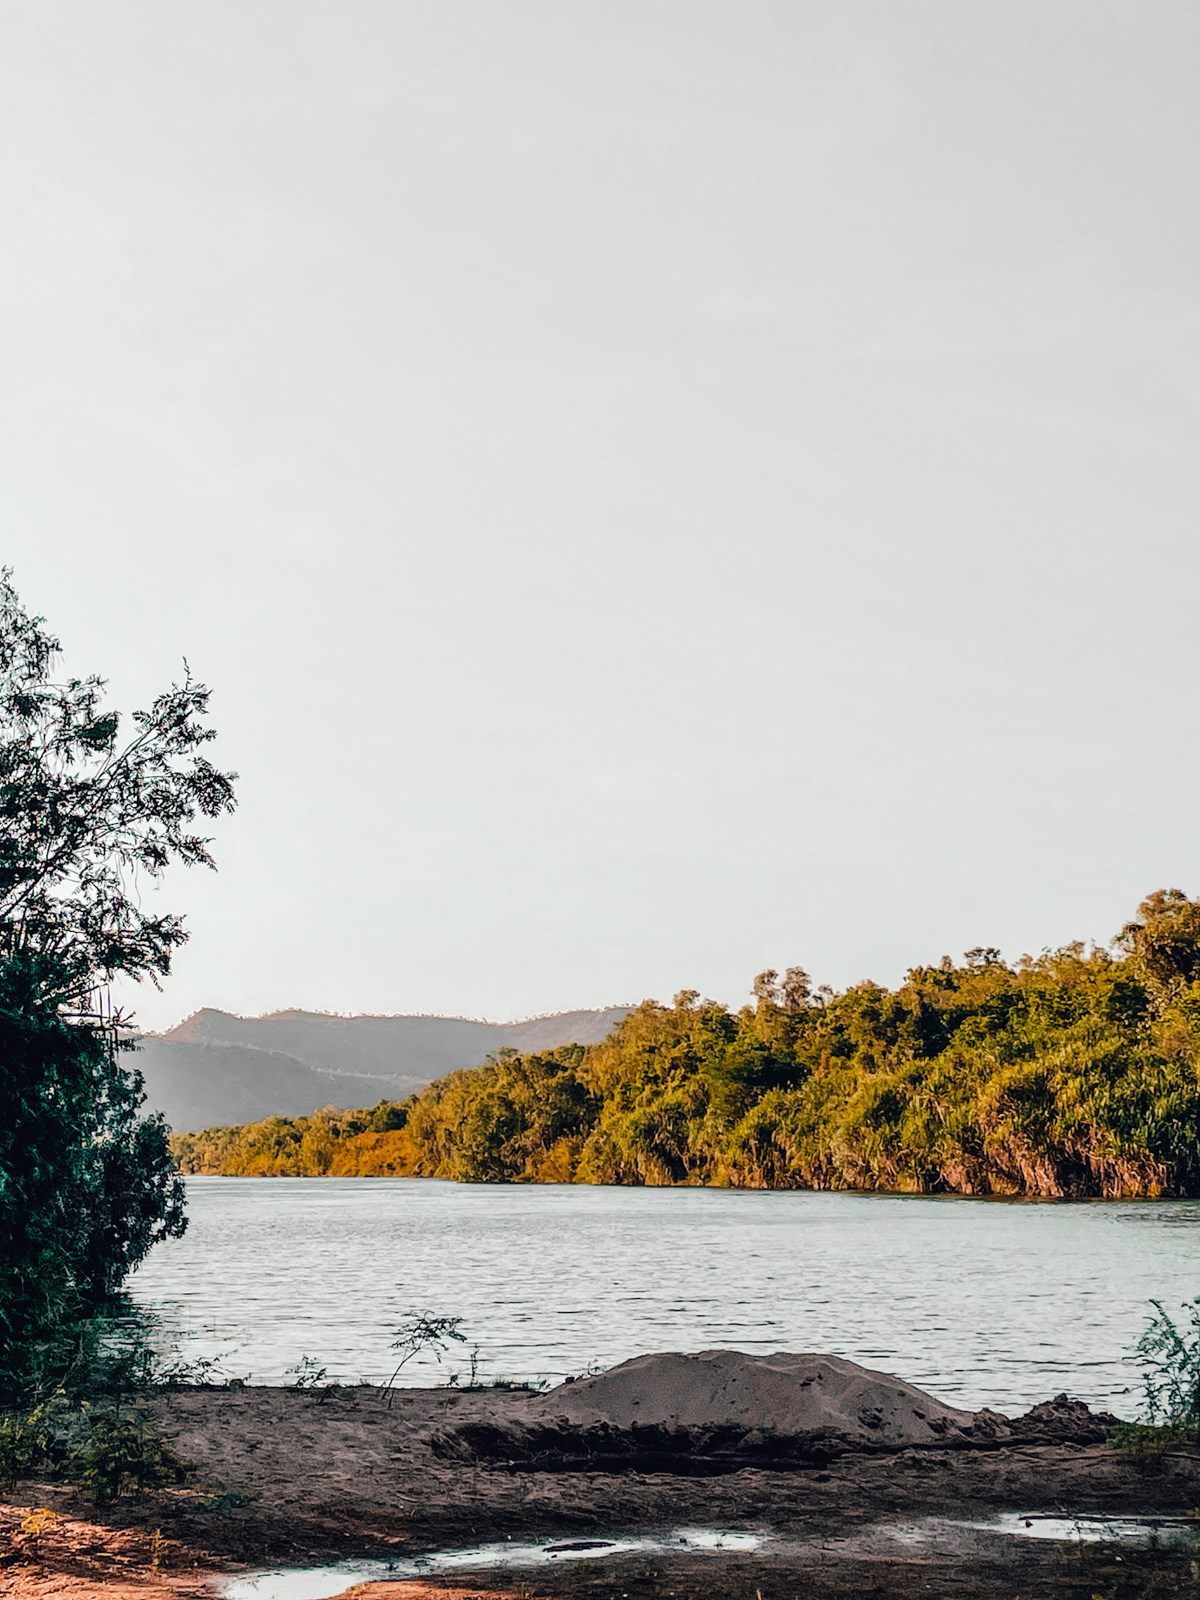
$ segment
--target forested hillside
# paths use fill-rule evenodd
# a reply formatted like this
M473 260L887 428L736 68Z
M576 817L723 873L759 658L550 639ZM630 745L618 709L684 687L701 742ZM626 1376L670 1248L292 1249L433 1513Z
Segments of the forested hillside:
M814 988L801 968L759 975L753 1004L737 1012L685 991L668 1007L648 1000L625 1017L602 1043L529 1054L503 1051L479 1069L452 1073L409 1100L355 1113L323 1113L177 1137L172 1145L182 1172L257 1175L413 1175L464 1180L880 1189L903 1192L1106 1197L1200 1193L1200 903L1170 889L1151 894L1108 951L1076 944L1010 965L992 948L970 950L962 963L913 968L895 992L866 981L837 994Z
M534 1050L601 1040L630 1008L619 1006L598 1010L581 1010L502 1024L433 1016L340 1016L293 1010L250 1019L211 1009L198 1011L165 1034L141 1037L136 1060L145 1082L148 1106L181 1132L273 1115L291 1118L308 1115L326 1105L351 1106L383 1097L404 1098L453 1070L477 1066L492 1052L506 1047Z

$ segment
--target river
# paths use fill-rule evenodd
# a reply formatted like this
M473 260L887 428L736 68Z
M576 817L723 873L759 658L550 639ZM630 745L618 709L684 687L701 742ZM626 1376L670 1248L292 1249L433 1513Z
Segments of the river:
M1138 1411L1138 1372L1128 1357L1156 1297L1173 1312L1200 1292L1200 1201L1040 1203L878 1195L615 1187L462 1185L430 1180L192 1178L187 1181L190 1225L185 1239L159 1245L130 1282L135 1298L159 1311L183 1359L216 1358L223 1373L275 1384L305 1355L342 1381L378 1380L388 1374L391 1330L415 1310L460 1317L469 1344L453 1346L443 1365L424 1357L405 1367L404 1382L426 1384L467 1377L469 1349L478 1346L478 1375L551 1380L654 1350L829 1351L898 1375L955 1405L1013 1412L1063 1391L1127 1417Z

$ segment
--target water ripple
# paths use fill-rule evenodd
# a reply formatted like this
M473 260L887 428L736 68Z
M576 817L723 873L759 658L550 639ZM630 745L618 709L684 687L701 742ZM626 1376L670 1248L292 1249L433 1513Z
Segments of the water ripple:
M1136 1411L1137 1374L1127 1358L1154 1296L1173 1306L1200 1293L1200 1204L1191 1202L1013 1204L907 1196L568 1186L469 1186L425 1180L190 1179L187 1237L158 1247L132 1281L136 1297L159 1307L180 1330L184 1356L218 1355L230 1372L274 1383L304 1354L314 1355L344 1382L387 1374L389 1331L414 1308L459 1316L479 1355L479 1375L551 1379L656 1349L814 1350L836 1353L898 1374L955 1405L1013 1411L1063 1390L1123 1415ZM464 1347L454 1347L450 1366L414 1362L404 1370L411 1382L435 1383L467 1370Z

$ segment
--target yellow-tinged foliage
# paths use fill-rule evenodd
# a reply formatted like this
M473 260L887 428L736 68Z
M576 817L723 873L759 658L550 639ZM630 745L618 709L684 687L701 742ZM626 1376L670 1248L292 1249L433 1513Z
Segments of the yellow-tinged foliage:
M839 994L813 990L800 968L756 979L756 1003L737 1012L684 991L670 1007L648 1001L631 1012L602 1043L530 1055L502 1052L479 1068L454 1073L406 1102L177 1136L172 1143L181 1171L238 1175L400 1175L503 1182L564 1182L882 1189L902 1192L1106 1196L1200 1193L1200 906L1175 890L1151 895L1117 940L1117 956L1077 944L1008 966L993 949L970 951L962 964L914 968L895 992L867 982Z

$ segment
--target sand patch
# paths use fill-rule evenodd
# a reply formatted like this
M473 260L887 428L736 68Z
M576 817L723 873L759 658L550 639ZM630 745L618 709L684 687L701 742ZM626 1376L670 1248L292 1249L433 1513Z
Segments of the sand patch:
M565 1384L529 1403L523 1416L505 1421L455 1424L430 1440L434 1453L446 1460L496 1462L543 1472L642 1470L690 1475L709 1475L757 1466L773 1470L798 1470L825 1466L842 1453L986 1447L1013 1437L1009 1420L987 1411L973 1414L950 1407L897 1378L831 1355L780 1353L760 1357L734 1351L710 1350L694 1354L662 1353L635 1358L601 1374Z
M560 1386L530 1406L530 1419L631 1428L636 1425L735 1429L747 1434L836 1437L844 1442L898 1449L930 1445L952 1432L970 1433L977 1421L976 1415L950 1407L897 1378L831 1355L779 1353L760 1357L729 1350L708 1350L693 1354L665 1353L640 1356L595 1376Z

